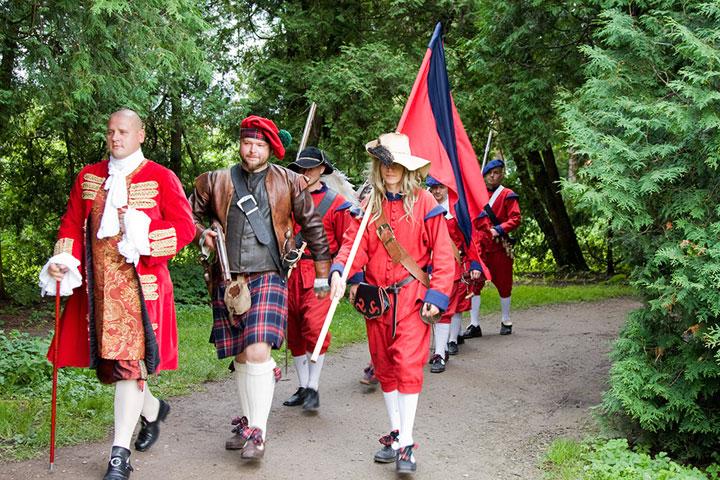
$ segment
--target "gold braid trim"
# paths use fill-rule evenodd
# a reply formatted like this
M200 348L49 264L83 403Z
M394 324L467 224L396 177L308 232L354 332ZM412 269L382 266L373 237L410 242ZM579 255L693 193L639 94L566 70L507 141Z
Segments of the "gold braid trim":
M149 239L153 240L157 240L164 239L171 237L176 237L176 231L174 227L166 229L161 229L155 230L149 233Z
M105 180L105 177L100 177L86 172L83 176L83 181L81 185L83 190L82 194L82 198L88 200L94 200L98 190L102 185Z
M150 274L146 275L140 275L140 279L142 291L144 296L145 300L157 300L159 297L158 291L157 276Z
M150 243L151 256L158 257L172 255L176 254L177 246L177 237L171 237L164 239L160 240L156 240Z
M130 185L128 203L129 206L135 208L154 208L158 203L153 199L159 195L158 186L158 182L154 181L148 181L132 184Z
M53 256L62 253L67 253L72 255L72 251L74 242L74 239L70 238L60 238L56 243L54 247L54 251Z

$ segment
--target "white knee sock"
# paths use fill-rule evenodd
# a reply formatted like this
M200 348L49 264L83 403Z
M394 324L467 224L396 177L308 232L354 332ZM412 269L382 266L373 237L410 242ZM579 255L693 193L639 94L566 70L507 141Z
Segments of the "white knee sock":
M233 361L235 370L234 375L238 392L242 415L247 417L249 414L249 407L248 392L246 383L247 371L246 364Z
M154 397L150 391L149 385L146 380L145 384L143 404L141 414L148 422L153 422L157 420L159 412L160 404L159 400L155 397Z
M325 354L322 354L318 356L317 362L313 363L310 360L312 353L308 352L306 355L307 359L306 361L308 365L309 369L309 379L306 387L313 389L317 391L319 387L319 381L321 372L324 364Z
M502 313L501 322L507 325L512 325L510 318L510 313L511 297L509 296L505 298L500 298L500 299Z
M470 312L471 318L471 325L480 326L480 317L481 295L474 295L471 299L471 308Z
M449 337L449 341L457 343L458 336L462 328L462 317L460 313L455 313L452 317L450 327Z
M440 355L444 357L447 348L447 344L449 339L450 329L450 324L436 323L434 326L435 345L435 349L434 353Z
M275 378L273 370L276 364L272 358L264 363L246 363L246 384L249 405L248 420L249 426L260 428L263 433L263 438L266 438L267 422L271 408L275 385Z
M385 403L391 426L391 431L396 430L400 430L401 420L400 422L399 403L399 394L397 390L394 390L390 392L383 392Z
M399 394L398 399L400 414L401 425L400 430L400 435L398 441L401 448L407 446L414 444L413 435L413 430L415 417L419 396L419 394Z
M308 387L309 373L309 360L307 355L303 355L299 356L293 356L295 366L298 378L299 387L306 388Z
M118 446L129 449L132 436L143 406L144 392L139 389L137 380L122 380L115 383L114 414L114 422L115 428L113 446Z

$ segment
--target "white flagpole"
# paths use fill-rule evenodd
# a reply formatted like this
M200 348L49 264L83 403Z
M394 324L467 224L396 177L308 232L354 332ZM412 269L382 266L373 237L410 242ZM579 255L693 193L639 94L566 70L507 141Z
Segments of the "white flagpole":
M368 203L358 231L344 267L341 279L346 282L361 240L370 218L373 204L374 195L374 191L370 194ZM326 337L335 312L340 300L340 297L333 298L311 357L311 360L314 364L318 360L322 346Z

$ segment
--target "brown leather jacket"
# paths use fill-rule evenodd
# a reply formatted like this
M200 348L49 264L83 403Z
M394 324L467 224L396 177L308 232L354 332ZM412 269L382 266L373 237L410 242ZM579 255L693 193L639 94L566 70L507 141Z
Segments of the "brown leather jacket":
M331 256L327 239L322 220L316 212L310 193L306 190L307 178L278 165L269 163L265 183L270 203L273 227L282 258L294 246L293 217L302 228L301 233L308 244L308 248L315 262L316 278L328 278ZM196 229L195 237L197 241L206 228L204 221L209 220L208 225L217 220L227 232L227 217L234 191L229 168L205 173L196 178L194 190L189 199L193 212L193 216Z

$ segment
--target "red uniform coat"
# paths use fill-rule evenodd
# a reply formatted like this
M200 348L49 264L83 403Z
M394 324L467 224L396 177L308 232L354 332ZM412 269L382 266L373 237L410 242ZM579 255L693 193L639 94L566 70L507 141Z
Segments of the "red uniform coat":
M172 171L154 162L145 160L128 183L128 206L144 212L151 218L149 229L150 255L142 255L136 268L141 286L146 308L159 348L160 360L157 370L168 370L177 368L177 329L172 285L167 264L169 259L192 240L195 233L190 207L180 182ZM79 269L83 277L83 284L74 290L67 303L61 318L59 334L58 366L88 367L91 363L89 329L87 272L86 239L88 218L96 195L108 176L108 160L84 167L76 179L71 191L66 212L61 221L55 253L68 252L81 262ZM53 359L52 344L47 358Z
M503 246L499 239L494 239L491 233L491 229L495 229L500 234L508 234L519 226L521 221L521 215L518 200L518 195L508 188L503 188L493 204L492 209L501 224L495 227L484 212L480 216L475 223L478 233L478 246L482 258L488 267L491 275L493 284L497 287L501 298L510 297L512 286L512 259L507 255Z
M385 217L392 228L398 241L421 268L432 268L431 288L427 288L418 281L413 281L400 290L397 301L397 328L395 338L391 335L393 319L392 307L380 318L366 321L370 352L377 377L384 392L396 390L402 393L417 393L421 391L423 379L423 366L427 362L430 327L420 319L419 311L425 301L442 309L447 310L455 272L455 262L450 244L451 240L444 217L445 209L438 204L428 191L417 189L412 218L406 218L401 195L388 194L382 203ZM409 276L409 272L399 263L393 262L377 235L377 221L369 223L362 237L350 274L357 274L364 266L366 283L386 287L401 281ZM341 272L346 262L359 226L359 222L354 222L345 235L343 244L330 271ZM391 304L394 298L390 295Z
M288 279L288 329L287 342L293 356L299 356L313 351L328 310L331 303L330 296L320 299L314 294L314 282L316 277L314 262L310 256L304 255ZM323 217L323 222L330 249L331 255L335 256L340 249L345 231L350 227L351 221L350 209L351 205L343 196L338 194ZM324 184L321 189L311 192L312 197L316 210L329 190ZM328 333L320 353L325 353L330 343L330 333ZM294 230L296 234L300 232L300 226L296 224Z

